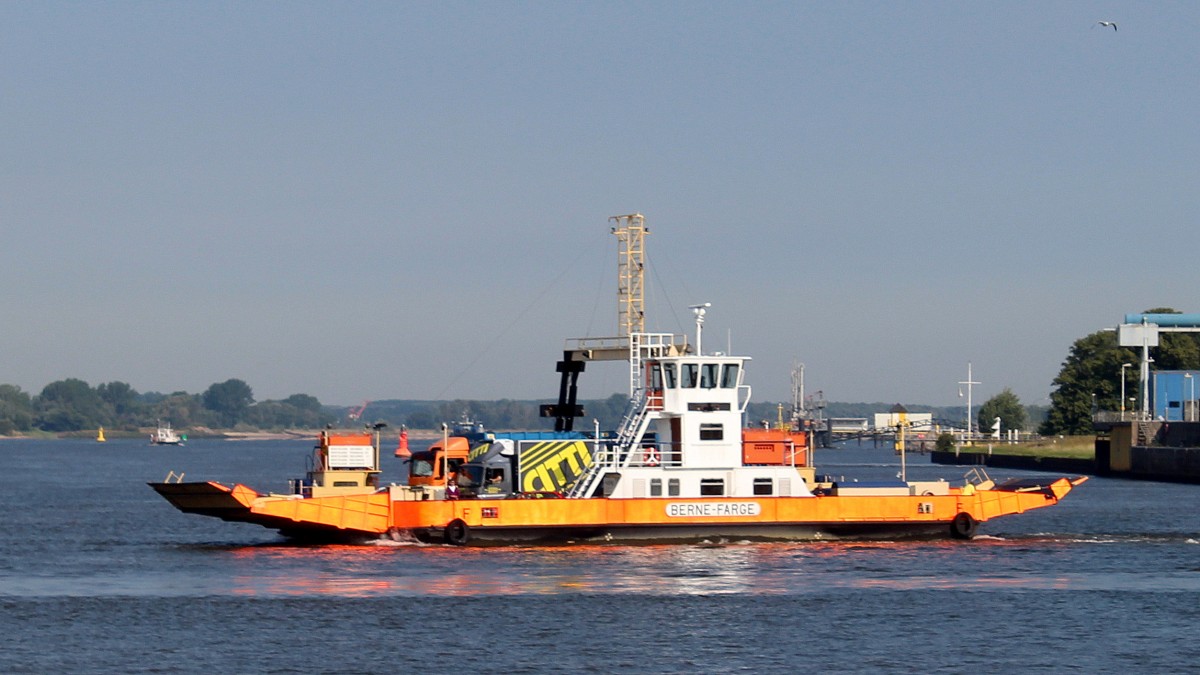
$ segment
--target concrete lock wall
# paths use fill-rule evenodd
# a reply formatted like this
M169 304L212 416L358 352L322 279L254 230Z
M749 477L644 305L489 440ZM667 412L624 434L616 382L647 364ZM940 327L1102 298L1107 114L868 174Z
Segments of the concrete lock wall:
M1097 441L1097 471L1103 475L1180 482L1200 482L1200 423L1168 422L1151 422L1147 423L1123 423L1113 425L1110 435L1106 467Z
M1200 483L1200 422L1118 422L1112 424L1108 438L1096 438L1094 460L1020 455L1004 455L1003 451L989 452L961 448L956 452L933 452L931 458L932 463L952 465L977 465L1068 473L1086 473L1113 477L1178 482Z
M1130 473L1138 477L1151 478L1162 480L1191 482L1200 481L1200 447L1140 447L1133 449Z

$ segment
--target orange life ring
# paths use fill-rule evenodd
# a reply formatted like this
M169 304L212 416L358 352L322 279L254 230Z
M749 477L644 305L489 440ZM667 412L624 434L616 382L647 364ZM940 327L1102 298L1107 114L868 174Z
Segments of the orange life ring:
M647 447L643 449L646 454L644 461L644 465L647 466L655 467L659 465L659 458L656 449L652 447Z

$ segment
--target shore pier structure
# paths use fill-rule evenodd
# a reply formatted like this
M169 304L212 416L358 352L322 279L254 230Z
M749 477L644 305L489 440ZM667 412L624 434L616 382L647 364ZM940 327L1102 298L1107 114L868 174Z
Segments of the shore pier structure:
M1133 367L1132 363L1122 364L1119 411L1095 411L1091 419L1095 436L1094 459L1082 459L972 453L934 453L932 461L943 464L966 463L1052 471L1075 470L1102 476L1200 484L1200 399L1197 395L1200 370L1162 370L1151 372L1150 348L1159 346L1160 333L1200 333L1200 314L1127 313L1116 329L1119 346L1140 349L1138 396L1125 399L1125 369Z
M1175 482L1200 483L1200 422L1138 420L1106 422L1101 420L1094 423L1097 434L1095 445L1095 475Z

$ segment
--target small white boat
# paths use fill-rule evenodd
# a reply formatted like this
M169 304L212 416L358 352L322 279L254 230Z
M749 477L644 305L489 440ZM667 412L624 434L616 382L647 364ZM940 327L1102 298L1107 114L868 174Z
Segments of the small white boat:
M155 445L182 445L187 436L181 436L172 429L169 422L164 425L160 422L158 428L150 437L151 443Z

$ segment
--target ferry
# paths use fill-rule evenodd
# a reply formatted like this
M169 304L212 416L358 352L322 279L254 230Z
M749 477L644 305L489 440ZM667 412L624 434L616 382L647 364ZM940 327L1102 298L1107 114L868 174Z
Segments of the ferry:
M817 474L809 431L785 424L777 428L750 428L743 422L752 391L745 374L750 357L700 351L703 309L697 305L696 345L693 349L685 337L656 333L630 333L622 342L602 344L581 340L569 345L556 367L561 376L558 404L543 406L542 415L556 418L555 431L500 433L476 424L444 428L443 437L427 450L410 453L406 484L379 485L380 431L321 432L305 476L291 480L286 493L261 493L244 485L169 479L149 485L182 512L262 525L295 539L326 541L401 538L458 546L540 544L852 539L918 537L971 539L985 521L1055 505L1087 477L1030 478L996 482L977 469L962 481L844 481ZM620 426L615 432L575 431L573 421L584 413L576 403L577 378L591 360L629 360L632 394Z
M155 432L150 435L150 442L154 445L182 445L186 440L186 436L181 436L172 429L169 422L165 424L159 422L158 426Z

